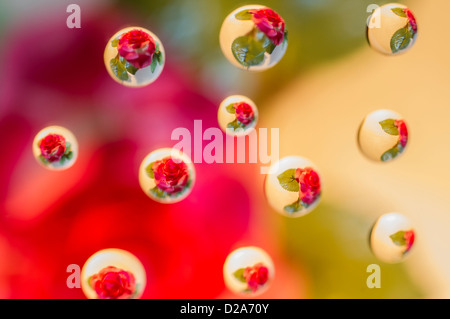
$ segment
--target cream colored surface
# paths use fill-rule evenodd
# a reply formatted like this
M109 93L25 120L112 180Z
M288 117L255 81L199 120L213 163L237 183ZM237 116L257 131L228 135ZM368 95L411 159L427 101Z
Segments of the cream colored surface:
M159 77L163 70L165 61L166 60L165 51L162 43L156 35L150 31L144 28L135 26L122 29L115 34L111 37L106 45L104 53L104 60L105 66L108 72L112 79L121 84L130 87L140 87L145 86L152 83ZM154 39L155 43L159 43L159 48L163 56L163 65L157 65L153 74L151 71L151 67L149 66L138 70L135 75L128 73L129 81L122 81L118 79L111 69L110 60L116 57L118 53L117 47L112 47L111 42L115 39L119 39L121 35L134 29L138 29L143 31L147 33Z
M360 128L358 136L358 140L361 150L369 159L381 162L381 156L388 150L398 143L399 136L394 136L384 132L379 122L388 119L393 119L395 120L402 119L401 115L391 110L378 110L369 114L364 120ZM399 158L402 154L399 154L394 160Z
M229 254L224 264L223 271L224 280L227 287L236 294L249 294L244 292L248 288L247 284L240 281L234 277L233 273L239 269L253 266L258 263L261 263L268 268L268 280L263 286L259 286L257 290L251 295L253 296L260 295L268 289L275 274L274 264L270 256L263 250L257 247L250 246L248 247L243 247L235 250Z
M376 257L382 261L389 263L397 263L402 261L408 257L414 250L412 245L410 252L403 254L405 247L396 245L389 236L401 231L415 230L409 218L399 213L389 213L381 216L380 217L375 224L371 233L370 241L372 250Z
M135 278L137 293L135 298L139 298L142 294L145 288L146 282L146 275L144 267L137 257L127 251L119 249L105 249L95 253L87 260L82 269L81 274L81 286L83 291L87 298L92 299L98 299L98 296L94 289L89 286L88 281L91 276L97 273L102 269L109 266L113 266L117 268L131 272Z
M41 130L34 138L32 148L34 156L40 165L48 169L53 170L64 170L69 168L75 163L78 156L78 143L73 133L67 129L63 127L59 126L50 126ZM41 151L38 145L41 140L49 134L57 134L63 136L71 145L71 149L73 153L73 157L69 160L67 160L61 165L59 161L47 164L47 165L42 162L39 158Z
M287 48L287 42L281 44L276 46L272 54L264 53L265 57L263 62L261 65L253 66L246 68L236 61L231 49L233 41L237 38L245 35L251 31L255 25L251 20L239 20L235 18L235 14L244 10L265 8L265 6L259 5L246 5L231 12L225 19L221 27L219 38L221 49L227 59L235 66L239 68L254 71L262 71L274 66L275 64L279 62L285 53Z
M381 6L374 11L369 23L368 34L368 38L370 43L373 48L381 53L388 55L393 55L390 45L391 39L395 32L405 26L409 19L397 15L391 10L394 8L407 8L405 5L394 3ZM417 39L417 34L407 48L396 53L397 54L403 53L409 50L413 46L416 39Z
M277 177L288 169L293 169L309 167L313 168L319 175L321 177L320 173L315 165L308 159L298 156L289 156L281 159L272 165L265 180L265 194L270 206L282 215L289 217L299 217L309 213L320 203L320 198L307 208L302 209L296 213L289 213L284 210L284 206L290 205L299 199L299 192L292 192L282 188Z
M155 201L163 203L173 203L181 201L189 195L194 185L195 181L195 170L191 160L187 155L176 149L168 148L163 148L154 151L147 155L142 162L139 169L139 182L141 187L145 194ZM170 156L176 161L178 159L184 162L188 166L189 174L190 185L189 189L183 190L181 194L176 197L159 198L155 196L148 191L156 186L155 180L151 178L147 175L146 168L150 163L157 161Z
M259 115L258 114L258 110L256 104L252 100L245 96L239 95L233 95L224 99L221 103L218 109L218 120L219 126L226 134L236 136L243 136L248 134L251 128L254 128L257 124ZM226 110L227 106L234 103L238 103L239 102L244 102L250 105L253 109L254 115L255 120L244 129L239 129L235 131L232 129L227 129L227 124L235 120L237 116L230 113Z
M286 84L284 89L271 96L264 105L260 105L260 127L280 127L280 155L300 154L309 158L320 167L322 178L327 181L324 186L322 201L338 206L372 222L386 212L399 211L411 219L418 233L415 244L415 252L403 263L414 281L423 288L426 296L432 298L450 298L450 165L450 128L449 124L450 114L450 41L446 41L447 33L442 21L446 21L450 6L449 0L411 1L410 9L415 13L422 32L413 48L405 54L389 57L376 53L366 44L351 56L329 63L309 74L300 73L298 79ZM365 158L358 149L356 135L362 118L370 112L382 108L395 109L407 119L410 137L406 151L399 159L388 163L376 163Z

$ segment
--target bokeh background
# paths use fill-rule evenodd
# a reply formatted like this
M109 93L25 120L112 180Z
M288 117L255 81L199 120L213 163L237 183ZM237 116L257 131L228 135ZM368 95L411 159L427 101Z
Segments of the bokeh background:
M368 5L388 2L369 0L314 0L262 1L284 17L289 31L289 47L279 65L262 73L249 73L233 67L220 52L218 36L221 23L228 13L247 2L223 0L79 1L0 1L0 133L3 152L0 161L0 298L85 298L81 290L66 287L67 265L83 265L89 256L103 248L122 248L134 253L146 267L148 282L143 298L236 298L224 286L221 268L228 253L241 246L254 245L265 249L274 259L277 274L271 287L261 298L450 298L449 210L450 170L449 126L450 46L444 24L450 5L446 0L406 1L418 19L419 36L415 46L406 54L394 57L383 56L370 49L364 36ZM264 199L263 180L258 164L196 164L197 180L191 195L180 203L165 205L151 201L139 187L137 171L144 156L156 148L173 146L170 136L174 127L192 128L194 119L203 119L203 127L218 127L216 114L219 103L230 94L245 94L257 103L260 113L259 127L280 128L280 156L299 155L310 158L320 167L324 184L322 202L312 214L296 219L287 219L270 209ZM110 36L122 28L138 24L157 34L164 44L167 56L165 68L160 78L148 87L137 89L122 87L109 78L103 63L103 50ZM356 146L356 134L359 124L366 114L380 108L390 108L403 114L408 124L411 138L406 153L393 163L378 164L365 159ZM368 237L371 226L380 214L398 211L414 219L418 236L413 254L402 264L389 265L377 260L370 252ZM66 126L77 136L80 146L78 162L66 172L45 171L33 158L31 144L36 132L48 125ZM367 266L373 263L381 265L381 289L370 289L366 287ZM68 29L66 8L71 2L81 6L81 29Z

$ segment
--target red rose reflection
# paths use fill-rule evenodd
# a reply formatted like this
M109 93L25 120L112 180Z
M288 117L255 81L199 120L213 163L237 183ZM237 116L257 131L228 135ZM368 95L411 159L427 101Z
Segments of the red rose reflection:
M302 202L308 205L310 205L317 199L320 194L321 190L321 185L319 176L311 167L307 167L304 169L298 168L295 173L295 177L299 184L299 197Z
M399 141L403 148L406 146L408 138L408 133L406 123L402 120L395 120L394 124L397 128L399 132Z
M252 20L261 31L276 45L281 44L284 38L285 25L284 21L278 13L269 8L264 8L262 9L253 9L248 11L252 14Z
M411 248L414 242L415 238L415 234L413 230L408 230L410 231L405 231L404 236L406 243L406 251L404 252L408 252Z
M246 125L252 122L254 118L254 112L252 107L248 104L244 102L239 102L241 103L235 103L234 105L236 117L237 120L245 125Z
M267 282L268 278L268 268L263 265L262 263L257 263L259 264L256 264L252 267L246 267L244 271L243 275L247 282L249 289L250 289L254 292L257 290L259 285L263 285Z
M189 177L189 173L187 165L182 161L174 161L170 156L161 160L154 162L152 167L154 174L156 186L162 190L170 194L176 193L182 191L187 183Z
M64 137L60 135L56 134L50 134L45 137L39 142L39 146L41 151L41 155L50 162L55 162L60 160L66 150L66 142Z
M411 26L415 34L417 31L417 25L416 20L412 12L412 11L407 8L406 8L402 10L406 13L409 23Z
M141 30L135 29L123 34L119 40L118 45L118 52L120 56L121 56L136 68L141 69L146 67L151 64L153 55L156 49L155 41L149 34Z
M99 274L94 274L89 280L89 284L96 292L100 299L127 299L133 296L136 290L135 283L135 279L132 273L122 270L112 266L110 266L100 270Z

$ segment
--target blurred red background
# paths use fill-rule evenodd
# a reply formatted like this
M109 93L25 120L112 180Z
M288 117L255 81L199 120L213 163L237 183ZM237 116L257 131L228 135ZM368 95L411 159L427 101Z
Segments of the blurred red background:
M4 140L5 155L0 158L1 181L0 252L0 298L83 298L82 289L67 289L66 283L68 264L82 265L91 254L103 248L123 248L135 254L145 266L149 280L143 298L214 298L223 291L222 266L227 255L236 243L247 238L252 201L243 181L261 178L254 167L196 164L197 180L192 194L179 204L165 205L150 200L139 187L137 171L142 157L156 148L174 146L169 134L177 127L193 128L193 119L203 119L203 128L216 126L216 104L197 92L189 75L172 62L173 51L167 50L167 61L163 74L155 84L139 89L124 88L110 79L103 66L103 50L109 36L125 24L118 11L83 13L82 29L74 30L63 27L67 15L47 16L46 21L37 20L26 23L17 23L4 40L9 45L2 58L8 62L2 73L0 133L9 137ZM51 172L40 167L32 155L30 146L35 134L42 128L52 124L65 126L76 134L80 147L78 162L65 172Z

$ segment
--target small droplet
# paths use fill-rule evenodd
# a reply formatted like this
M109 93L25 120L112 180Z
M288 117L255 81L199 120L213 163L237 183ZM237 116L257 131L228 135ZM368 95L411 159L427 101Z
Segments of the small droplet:
M135 299L140 298L145 288L146 282L146 273L144 267L137 257L127 251L119 249L105 249L97 252L90 257L85 263L82 269L81 276L81 286L83 291L87 298L92 299Z
M265 191L266 197L271 207L280 214L290 217L299 217L307 214L316 208L320 201L322 193L322 181L317 168L311 161L305 158L297 156L291 156L283 158L271 166L265 180Z
M256 126L258 118L258 110L254 102L247 97L240 95L234 95L228 97L221 102L218 111L218 122L221 129L228 134L234 136L241 136L249 134L251 129Z
M50 126L43 129L35 136L32 147L34 156L39 163L46 168L52 170L65 170L72 166L76 161L78 154L78 143L73 133L64 127L56 126Z
M287 49L287 31L284 20L278 13L267 7L259 5L248 5L239 8L230 13L225 19L220 30L220 42L221 48L226 58L234 65L240 68L252 71L260 71L265 70L273 66L280 61Z
M224 264L223 269L224 282L228 289L237 294L243 294L255 296L263 293L268 289L275 275L275 271L272 259L265 251L260 248L251 246L249 247L243 247L235 250L229 254Z
M398 213L387 213L378 218L371 231L370 238L370 245L373 253L378 259L387 263L397 263L403 261L409 254L413 246L415 238L415 232L412 226L410 219L403 215Z
M403 53L409 50L415 43L417 36L417 25L415 17L411 11L405 5L394 3L381 6L375 9L369 19L367 31L367 36L370 46L375 50L383 54L392 55Z
M408 129L406 123L401 115L391 110L378 110L367 115L360 126L358 134L358 140L359 148L366 157L374 161L388 162L400 156L406 148L408 140Z
M112 36L105 47L104 56L104 60L106 68L111 77L117 82L128 87L140 87L145 86L155 81L160 75L164 67L165 59L165 52L162 43L157 36L147 29L139 27L129 27L121 30Z
M178 150L169 148L164 148L153 151L144 158L139 169L139 180L142 190L152 199L161 203L173 203L181 201L189 195L192 190L195 180L195 170L190 158Z

